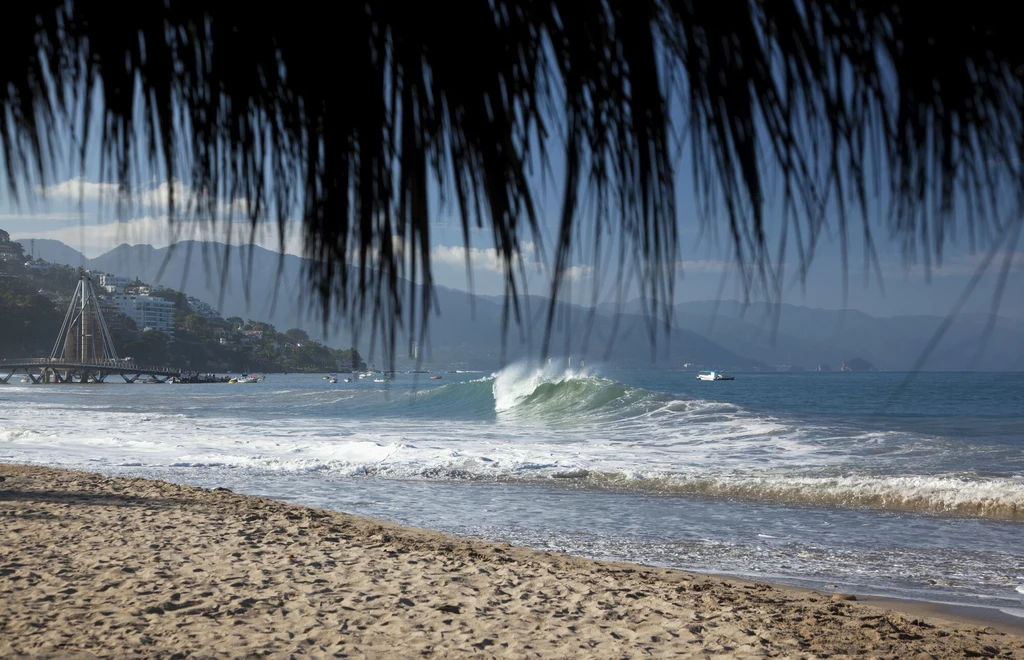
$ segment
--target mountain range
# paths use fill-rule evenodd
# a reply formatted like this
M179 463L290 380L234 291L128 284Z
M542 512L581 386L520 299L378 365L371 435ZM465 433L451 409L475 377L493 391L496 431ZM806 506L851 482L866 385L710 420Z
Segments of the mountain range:
M751 369L815 369L820 363L837 370L842 363L858 357L883 370L1024 370L1024 321L996 315L966 314L955 317L931 352L925 350L945 321L941 316L874 317L855 310L823 310L791 305L745 304L735 301L686 302L674 305L670 332L658 320L644 317L639 300L619 306L603 305L593 309L558 302L555 307L548 354L626 366L681 368L685 362L712 368ZM305 259L256 247L230 248L218 243L182 242L168 248L124 244L92 260L58 241L36 239L35 254L45 260L110 273L174 288L213 304L225 317L236 316L274 323L279 329L299 327L335 346L354 346L374 360L368 336L355 341L343 328L327 328L317 319L304 277ZM504 344L502 299L437 286L438 315L430 319L427 338L419 353L424 365L493 368L502 363L539 354L548 317L548 299L535 296L521 299L525 322L509 326ZM408 338L399 338L400 358L408 363L404 353Z

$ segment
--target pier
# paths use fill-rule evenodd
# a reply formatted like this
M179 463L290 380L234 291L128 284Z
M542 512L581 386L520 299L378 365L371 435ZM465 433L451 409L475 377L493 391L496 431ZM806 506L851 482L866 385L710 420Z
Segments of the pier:
M110 375L120 375L126 383L133 383L142 378L147 381L164 382L179 376L180 370L167 367L146 366L136 365L130 361L117 359L97 361L77 361L48 358L0 360L0 383L8 383L12 377L20 374L37 384L44 383L102 383Z
M132 358L119 358L117 354L90 277L84 274L80 279L50 357L46 358L12 359L0 360L0 383L8 383L12 377L20 374L34 383L103 383L109 376L118 375L128 384L138 381L163 383L180 376L181 370L165 366L145 366L136 364Z

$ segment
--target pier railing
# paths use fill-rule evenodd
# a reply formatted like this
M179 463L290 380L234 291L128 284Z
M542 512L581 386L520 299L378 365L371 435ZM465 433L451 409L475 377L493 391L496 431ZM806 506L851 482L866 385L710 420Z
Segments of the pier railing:
M0 359L0 367L17 367L21 368L37 366L42 367L113 370L146 373L170 374L174 375L179 374L181 370L166 366L154 366L142 365L127 359L113 359L90 361L84 361L53 358L7 359Z

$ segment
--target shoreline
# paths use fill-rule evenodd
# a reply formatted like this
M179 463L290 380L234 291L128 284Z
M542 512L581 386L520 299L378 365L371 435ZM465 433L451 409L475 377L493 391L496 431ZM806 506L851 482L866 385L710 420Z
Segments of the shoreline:
M857 597L859 601L870 606L896 611L908 616L929 617L972 626L987 626L1008 634L1024 637L1024 619L1004 612L998 608L982 606L962 605L890 598L883 596L865 595Z
M987 616L996 610L862 596L857 601L833 600L830 592L616 562L598 561L466 538L225 491L0 462L0 656L83 653L145 657L180 651L231 656L346 653L354 656L613 657L653 654L808 657L857 653L901 658L921 653L934 657L1024 657L1024 621Z

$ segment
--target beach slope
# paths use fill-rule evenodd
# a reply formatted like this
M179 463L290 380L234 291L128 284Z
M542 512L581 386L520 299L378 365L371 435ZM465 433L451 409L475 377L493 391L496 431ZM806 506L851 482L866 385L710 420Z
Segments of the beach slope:
M720 657L816 657L858 655L907 658L1024 657L1024 638L994 630L909 616L819 594L633 565L593 561L466 539L242 495L138 479L121 479L47 468L0 464L0 656L249 657L253 656L602 658L687 656Z

